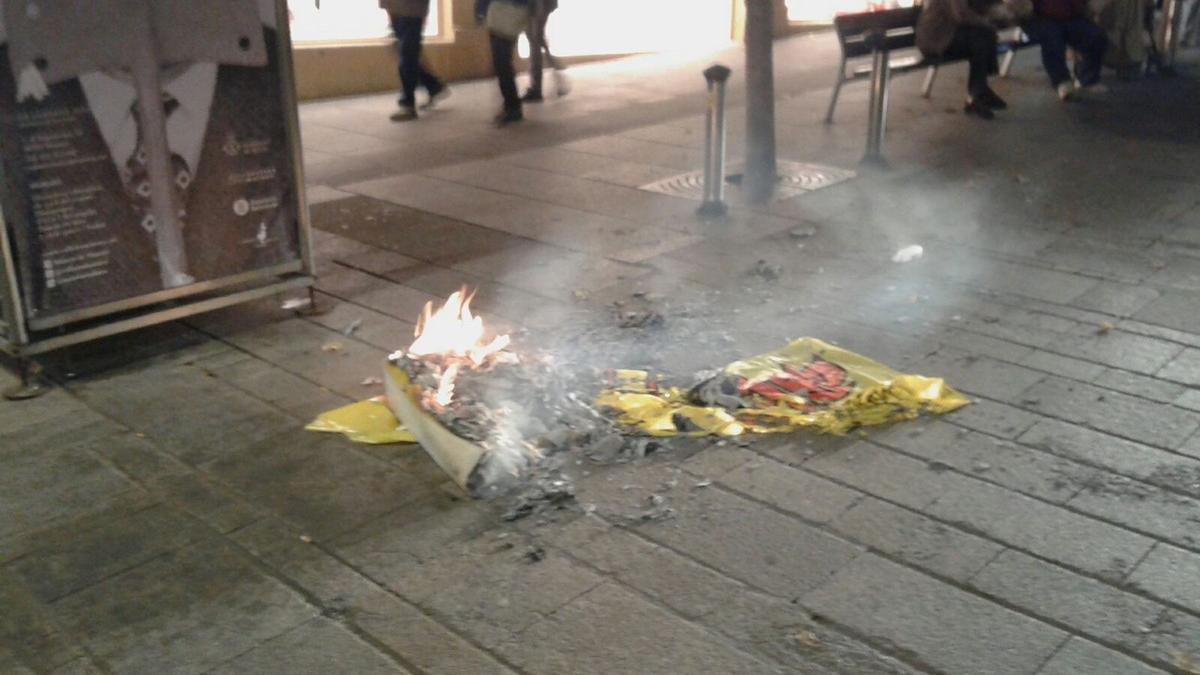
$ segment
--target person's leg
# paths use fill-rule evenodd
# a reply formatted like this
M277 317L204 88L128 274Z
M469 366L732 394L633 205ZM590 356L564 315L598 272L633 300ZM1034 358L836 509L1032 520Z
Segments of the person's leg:
M415 109L415 94L419 81L419 77L421 20L410 17L392 16L393 30L396 38L400 61L399 71L401 82L402 92L400 103L402 107Z
M514 40L491 33L490 36L493 64L503 101L503 111L500 117L512 121L520 119L522 111L521 101L517 93L513 63Z
M1042 61L1052 86L1057 87L1062 84L1071 82L1071 75L1066 63L1066 40L1065 29L1060 22L1042 18L1033 18L1025 28L1026 32L1039 43L1041 51Z
M540 97L542 92L543 76L543 53L547 15L540 13L531 18L528 36L530 53L529 71L530 85L526 96L531 98Z
M996 61L997 39L995 31L985 28L972 26L963 29L966 33L969 66L968 93L973 99L989 97L988 77Z
M1086 87L1098 83L1101 77L1101 72L1107 41L1107 37L1101 28L1089 20L1082 18L1077 18L1065 24L1066 43L1080 55L1075 67L1075 75L1080 85Z

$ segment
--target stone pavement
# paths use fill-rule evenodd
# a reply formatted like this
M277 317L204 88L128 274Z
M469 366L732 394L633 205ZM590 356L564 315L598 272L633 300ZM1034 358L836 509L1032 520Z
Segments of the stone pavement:
M576 70L576 91L530 112L526 124L499 133L485 126L495 100L490 82L459 85L445 109L406 126L390 124L391 96L316 103L302 109L325 315L303 318L281 310L277 299L108 340L47 362L63 386L34 402L0 406L0 673L1106 673L1200 673L1200 205L1196 67L1176 79L1114 84L1110 94L1061 105L1026 52L1012 79L995 85L1014 105L990 125L960 114L961 67L944 73L930 102L918 98L919 77L896 79L887 152L895 167L753 210L735 205L727 222L699 223L694 202L635 188L700 166L699 68L708 60L644 58ZM976 401L958 413L844 438L792 435L730 443L681 442L640 462L609 467L576 464L579 505L543 517L503 524L499 505L466 501L417 447L356 445L301 430L314 413L370 395L384 355L407 342L420 307L465 283L481 287L477 310L525 344L585 345L572 330L611 315L614 302L649 304L667 317L662 329L604 332L609 366L650 365L678 374L760 352L804 334L827 339L905 370L946 377ZM852 169L862 149L866 91L849 88L834 126L820 124L836 48L829 34L780 42L780 157ZM732 92L731 155L740 154L743 115ZM655 494L674 511L668 519L640 517ZM923 244L921 261L891 264L896 248ZM759 259L781 271L773 280L748 275Z

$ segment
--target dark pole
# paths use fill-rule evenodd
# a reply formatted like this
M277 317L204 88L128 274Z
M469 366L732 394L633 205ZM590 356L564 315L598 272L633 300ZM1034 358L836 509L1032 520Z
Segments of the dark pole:
M775 9L773 0L745 0L746 12L745 40L747 108L747 143L744 185L747 198L752 202L766 202L773 195L777 181L777 168L775 126L775 107L773 61L773 30Z

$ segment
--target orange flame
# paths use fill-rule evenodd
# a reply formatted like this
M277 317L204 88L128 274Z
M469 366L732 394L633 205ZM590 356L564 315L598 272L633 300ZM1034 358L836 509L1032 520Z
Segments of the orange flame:
M412 357L437 357L445 368L441 375L438 388L431 401L440 409L452 401L457 377L463 367L478 369L491 365L498 360L511 360L516 358L503 350L511 343L508 335L499 335L486 342L483 318L472 314L469 306L474 294L468 294L465 288L452 294L440 308L434 311L432 302L426 303L415 330L415 340L406 352Z

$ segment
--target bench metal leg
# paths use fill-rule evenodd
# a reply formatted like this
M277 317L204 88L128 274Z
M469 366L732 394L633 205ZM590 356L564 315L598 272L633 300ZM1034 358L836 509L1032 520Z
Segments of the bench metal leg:
M1000 77L1007 78L1011 71L1012 65L1015 59L1016 49L1011 49L1005 53L1001 61L999 72Z
M843 56L838 71L838 77L833 90L831 100L824 120L826 124L832 123L834 114L841 89L846 80L845 73L846 60Z
M930 98L934 84L938 71L938 66L932 65L927 69L922 88L922 96L927 99Z
M886 127L886 120L890 79L890 65L888 52L883 49L876 49L873 54L873 66L870 99L868 137L866 151L862 163L886 168L886 162L882 155L882 149Z

